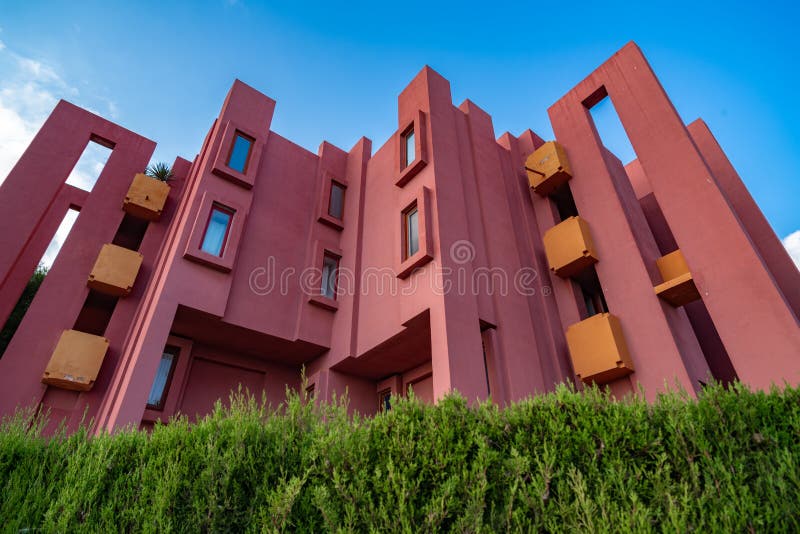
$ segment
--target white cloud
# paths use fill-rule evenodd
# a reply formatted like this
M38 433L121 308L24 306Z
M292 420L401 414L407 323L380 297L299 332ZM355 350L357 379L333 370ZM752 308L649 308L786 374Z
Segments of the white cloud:
M793 260L796 266L800 269L800 230L798 230L785 237L782 241L784 246Z
M61 97L76 100L79 96L79 91L59 75L57 68L45 62L18 54L0 40L0 185L4 181L58 102ZM89 143L90 150L86 150L68 179L69 183L89 190L109 156L110 151L93 143ZM46 266L51 266L77 215L72 213L58 229L42 260ZM109 99L98 96L87 101L75 102L88 109L90 105L105 106L110 117L115 118L118 113L117 105Z

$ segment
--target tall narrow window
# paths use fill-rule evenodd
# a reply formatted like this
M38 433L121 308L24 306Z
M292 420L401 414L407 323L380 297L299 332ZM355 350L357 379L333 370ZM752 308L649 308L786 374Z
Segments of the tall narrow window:
M229 231L231 220L234 214L234 210L215 203L212 207L202 244L201 249L210 254L217 256L222 256Z
M335 300L336 296L338 270L339 264L339 258L326 252L323 259L323 264L321 286L321 293L324 297Z
M172 376L179 351L178 347L168 346L164 350L147 402L147 408L159 410L163 408L165 398Z
M238 131L235 134L231 150L227 164L230 168L241 173L245 173L246 171L252 145L254 141L252 138Z
M402 169L413 163L416 158L415 149L415 135L413 127L403 134L403 148L402 152L403 154Z
M403 215L404 237L404 260L412 256L418 252L419 248L419 216L417 204L415 203L405 211Z
M384 390L378 394L379 406L379 411L384 412L391 410L391 390Z
M331 184L330 195L328 209L328 215L341 220L343 217L343 207L344 203L345 187L334 181Z

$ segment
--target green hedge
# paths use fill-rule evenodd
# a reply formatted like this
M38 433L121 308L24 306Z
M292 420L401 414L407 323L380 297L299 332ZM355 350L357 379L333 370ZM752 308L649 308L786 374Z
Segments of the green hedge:
M9 532L37 529L50 532L291 531L503 532L508 531L722 531L729 532L800 531L800 389L758 394L738 385L729 390L712 386L696 401L672 393L651 404L638 400L612 402L598 390L577 393L565 388L500 409L488 403L471 409L462 398L451 396L432 408L413 399L397 401L390 412L368 419L348 417L342 402L317 408L292 394L278 411L272 411L243 396L234 398L231 410L218 407L213 414L192 426L183 419L146 432L128 432L88 439L86 431L49 440L40 437L39 425L23 414L4 422L0 431L0 524Z

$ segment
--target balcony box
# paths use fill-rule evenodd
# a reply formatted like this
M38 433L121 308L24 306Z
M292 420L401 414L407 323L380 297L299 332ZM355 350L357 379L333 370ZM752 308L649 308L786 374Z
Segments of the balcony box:
M42 377L42 383L60 388L79 391L87 391L91 389L96 379L110 342L104 337L73 330L65 330L61 336Z
M657 295L674 307L682 306L701 298L685 259L679 249L658 259L657 266L664 281L653 289Z
M140 173L135 175L132 183L126 195L123 205L123 210L128 213L138 218L150 221L157 221L160 217L170 190L170 186L166 183Z
M536 193L542 196L547 196L572 177L572 172L563 147L555 141L550 141L541 146L528 156L525 166L530 186Z
M588 223L578 216L573 216L546 231L543 237L546 256L551 270L557 275L563 278L574 276L599 260L592 240Z
M111 244L104 244L89 276L87 284L89 288L111 296L122 297L127 296L132 289L142 262L143 257L141 253L126 248Z
M625 376L633 372L634 368L627 347L618 318L608 313L601 313L570 326L566 332L566 338L575 373L584 383L592 383L603 384Z

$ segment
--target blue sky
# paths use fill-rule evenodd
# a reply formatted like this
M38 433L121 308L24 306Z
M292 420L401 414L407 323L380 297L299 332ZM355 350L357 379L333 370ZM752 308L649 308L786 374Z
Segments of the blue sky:
M221 0L189 2L47 2L3 0L0 18L0 181L5 176L59 97L65 98L159 142L154 160L172 161L176 155L193 159L234 78L239 78L278 101L272 130L315 152L322 139L347 149L363 134L379 146L396 127L396 96L425 63L450 79L455 104L468 97L493 115L496 134L532 129L547 139L552 136L546 109L630 39L639 43L685 122L704 117L779 236L792 242L800 254L800 118L795 91L798 86L800 8L791 2L760 3L746 2L694 3L614 2L561 3L461 2L263 2ZM625 160L630 159L612 138L608 144Z

